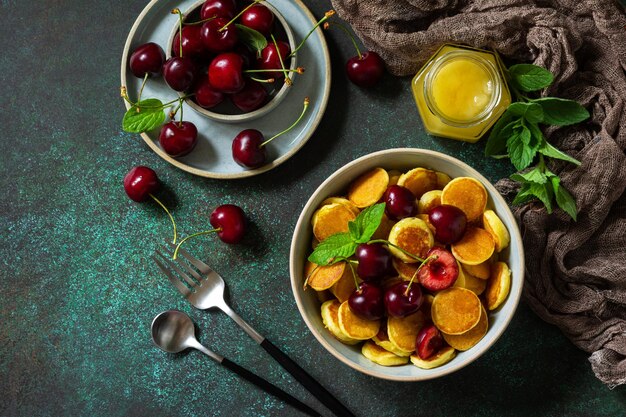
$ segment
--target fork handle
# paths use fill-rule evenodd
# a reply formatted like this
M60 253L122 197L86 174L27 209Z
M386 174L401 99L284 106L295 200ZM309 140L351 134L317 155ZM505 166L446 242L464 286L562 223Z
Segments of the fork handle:
M266 380L234 362L224 357L221 363L222 365L268 393L280 399L306 414L306 415L314 417L322 417L321 414L281 389L272 384Z
M316 380L288 356L266 338L260 344L273 358L297 380L323 404L337 416L342 417L357 417L348 409Z

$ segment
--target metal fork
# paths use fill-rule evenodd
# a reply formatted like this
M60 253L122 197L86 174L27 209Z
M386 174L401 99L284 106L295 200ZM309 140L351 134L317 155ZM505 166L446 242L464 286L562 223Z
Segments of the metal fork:
M218 308L227 314L232 319L254 340L259 344L285 369L322 403L337 416L354 417L356 416L348 409L324 387L295 362L266 338L260 334L240 317L236 312L231 309L224 299L225 282L222 277L209 266L191 255L182 248L178 251L191 265L179 259L174 261L157 249L153 258L157 265L181 294L195 307L202 310L213 308ZM175 246L168 242L173 250ZM163 248L165 253L170 252L165 248Z

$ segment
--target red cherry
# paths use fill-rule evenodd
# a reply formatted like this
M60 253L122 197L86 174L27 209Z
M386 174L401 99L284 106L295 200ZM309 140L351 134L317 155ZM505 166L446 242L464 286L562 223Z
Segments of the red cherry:
M161 146L166 153L171 156L176 157L182 156L190 152L195 146L197 142L197 136L198 132L196 127L193 123L185 121L181 122L177 121L171 121L163 125L159 137L159 141Z
M242 209L236 205L226 204L217 207L210 215L210 222L213 227L221 230L217 232L218 237L224 242L230 244L234 244L241 241L246 231L246 218Z
M418 285L414 283L409 287L409 282L404 281L396 284L389 288L385 293L384 300L387 311L390 316L399 317L405 317L418 311L423 301L422 292Z
M265 36L269 36L272 30L274 21L274 14L266 7L260 4L256 4L243 12L240 18L240 22L241 24L259 32Z
M291 51L289 44L283 41L277 41L278 51L273 43L269 43L261 52L261 56L257 61L257 66L259 69L270 70L281 69L279 54L283 61L285 68L289 68L289 62L286 60ZM285 74L281 71L275 71L273 72L262 73L268 77L278 79L282 78Z
M163 76L169 87L176 91L184 91L189 89L192 85L195 79L196 69L192 60L188 57L172 57L163 65Z
M451 205L441 205L433 208L428 213L430 223L436 228L435 239L438 241L445 244L451 244L456 242L462 238L466 230L467 218L464 212L460 209Z
M355 254L358 262L357 271L358 276L362 278L365 281L377 280L389 275L392 270L392 258L389 252L382 243L371 243L369 244L360 244L357 248Z
M193 97L198 105L204 108L209 109L214 107L221 103L224 99L224 94L214 89L211 85L207 77L202 80L195 89Z
M346 69L348 77L353 83L361 87L371 87L377 84L383 77L385 70L384 60L376 53L371 51L369 51L362 54L361 59L357 56L349 59L346 66Z
M443 337L437 327L432 324L423 327L419 332L416 338L416 350L420 358L425 360L429 358L443 346L444 342Z
M244 88L240 91L231 95L231 100L235 106L244 112L251 112L263 106L267 100L268 94L266 89L261 85L263 84L251 80L247 80Z
M161 74L163 64L165 60L165 54L162 48L156 43L151 42L138 46L132 53L129 60L129 64L131 71L135 77L144 78L146 72L150 76L156 76Z
M384 315L384 310L383 291L379 286L372 283L364 282L359 285L359 288L352 293L348 299L348 303L351 311L358 316L368 320L380 320Z
M188 25L182 27L182 46L183 56L189 57L194 59L200 57L206 53L206 50L201 35L201 27L197 25ZM172 43L172 52L174 56L180 56L180 43L181 35L177 32Z
M157 191L160 186L160 182L155 171L150 168L143 166L136 166L127 173L124 178L123 183L125 191L130 199L137 202L142 202L148 199L150 195Z
M265 164L266 158L266 151L264 146L261 146L265 139L263 135L260 131L253 129L248 129L239 133L234 139L232 145L232 155L236 163L245 168L257 168Z
M237 7L235 0L206 0L201 9L200 15L202 20L207 19L213 17L220 17L225 18L230 20L236 15L236 11Z
M209 81L212 87L216 90L225 93L235 93L241 90L245 84L245 80L242 73L243 67L243 58L239 55L235 53L224 53L215 57L209 66L208 75Z
M218 53L226 52L234 49L237 43L238 39L236 26L231 24L222 30L222 29L230 20L223 18L217 18L204 23L201 28L201 38L205 48L211 52Z
M388 216L393 219L399 220L408 217L412 217L417 213L416 198L414 194L407 188L397 185L391 185L386 191L383 196L383 201L386 203L385 210Z
M436 259L429 260L421 268L418 274L418 279L421 285L426 289L430 291L436 291L448 288L454 284L459 274L459 267L456 260L452 254L444 248L438 247L434 247L428 252L427 257L436 257Z

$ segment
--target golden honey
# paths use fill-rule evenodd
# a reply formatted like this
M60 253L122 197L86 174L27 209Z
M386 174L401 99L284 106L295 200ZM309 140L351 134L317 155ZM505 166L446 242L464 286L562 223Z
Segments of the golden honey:
M412 82L412 89L418 110L427 131L434 135L471 142L476 142L497 120L504 112L511 102L511 97L498 59L493 52L458 45L444 44L429 60L416 75Z

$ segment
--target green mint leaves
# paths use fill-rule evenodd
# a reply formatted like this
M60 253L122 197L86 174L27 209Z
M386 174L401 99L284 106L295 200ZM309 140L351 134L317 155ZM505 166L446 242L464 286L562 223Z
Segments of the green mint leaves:
M131 106L124 115L122 126L124 131L131 133L142 133L154 129L162 124L165 120L164 105L160 100L153 98L141 100L141 101Z
M362 243L367 243L371 238L380 225L385 209L385 203L380 203L371 206L362 211L355 220L348 223L349 232L338 233L327 238L318 244L318 245L308 258L310 262L320 265L327 265L333 262L337 258L348 258L354 254L358 245Z
M552 212L554 199L558 206L576 220L576 207L574 198L561 184L560 178L546 168L544 157L563 160L580 166L579 161L563 152L547 142L539 126L540 124L547 125L565 126L581 122L590 117L589 113L585 108L575 101L552 97L540 98L529 98L524 93L533 92L550 86L555 78L548 70L531 64L518 64L510 67L507 72L510 88L518 101L511 104L492 129L486 143L485 154L495 158L508 157L519 172L530 167L538 156L540 161L534 168L526 172L512 175L512 179L521 183L521 187L512 204L521 204L534 199L540 200L546 207L548 214Z
M268 42L264 35L257 31L244 25L240 24L234 24L237 28L237 33L239 38L251 51L255 51L257 54L257 56L260 56L261 52L268 44Z

